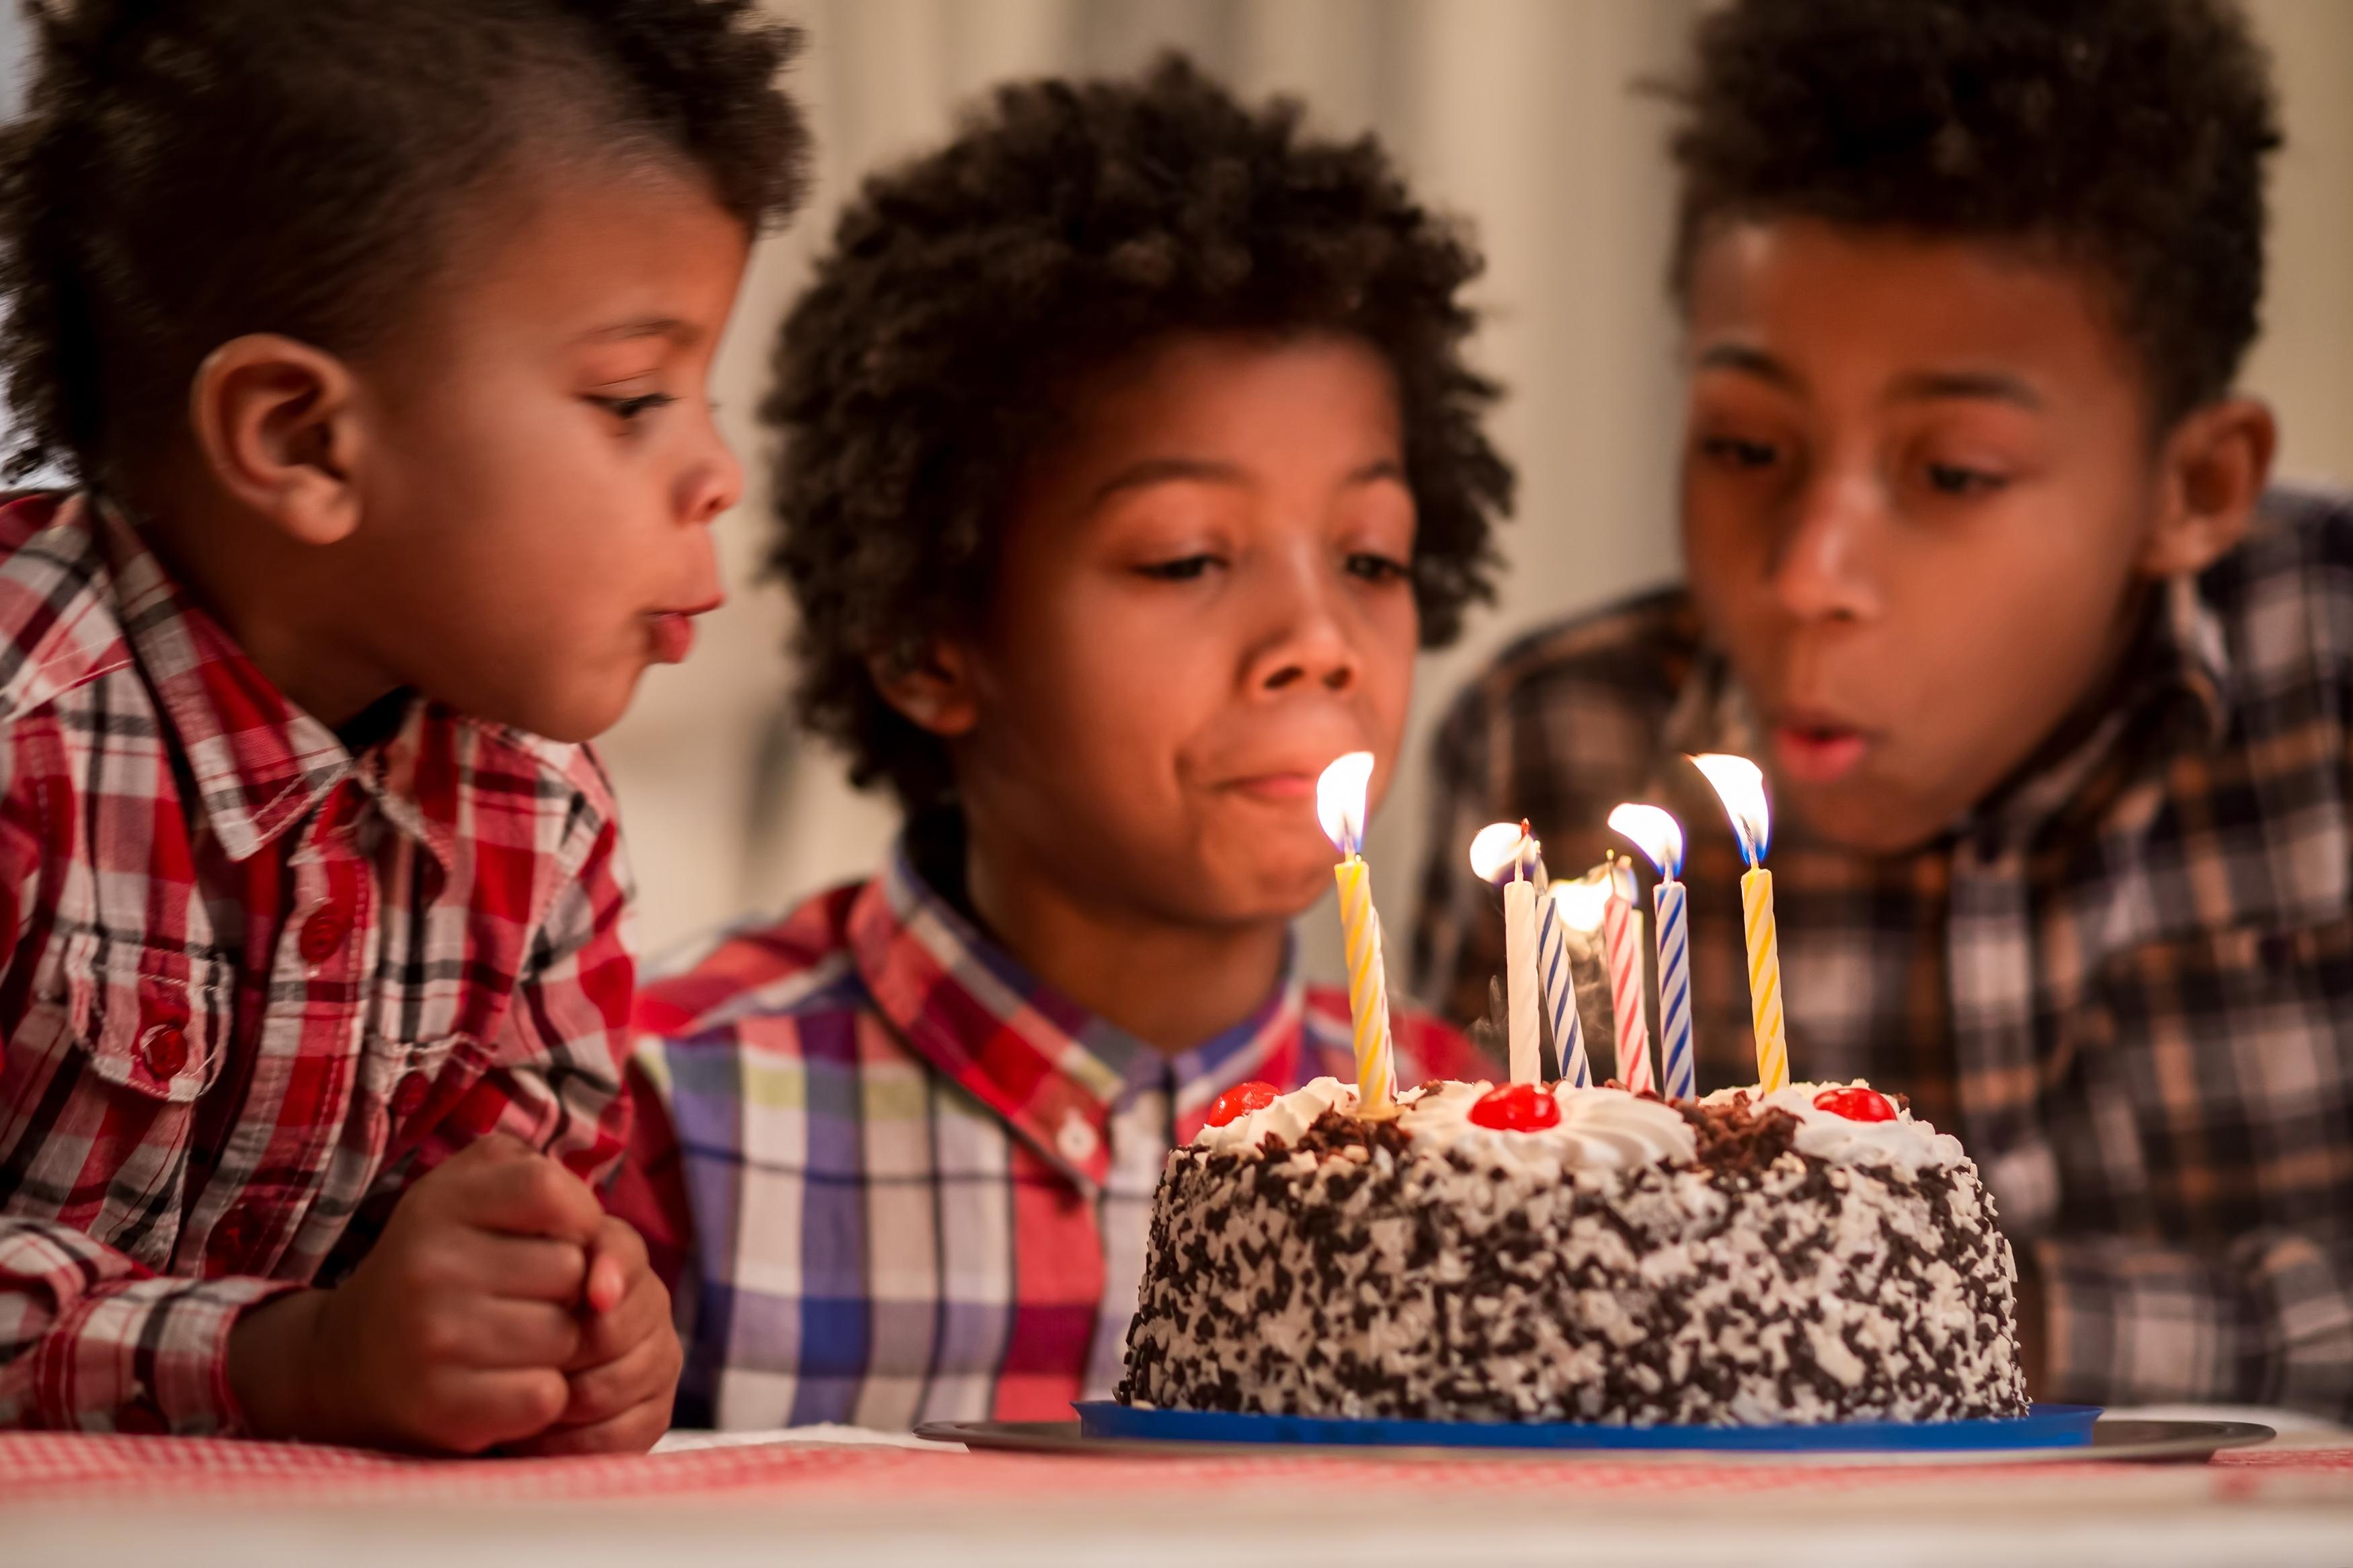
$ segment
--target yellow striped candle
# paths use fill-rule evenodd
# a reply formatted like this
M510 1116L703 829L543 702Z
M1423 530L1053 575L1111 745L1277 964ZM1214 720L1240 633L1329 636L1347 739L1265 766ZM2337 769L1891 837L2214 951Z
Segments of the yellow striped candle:
M1360 1112L1382 1117L1393 1112L1394 1070L1379 921L1370 895L1368 868L1361 854L1375 756L1367 751L1340 756L1323 772L1317 784L1319 823L1342 857L1335 870L1344 931Z
M1724 803L1748 867L1741 884L1759 1087L1767 1093L1788 1086L1788 1052L1771 878L1762 864L1770 843L1770 820L1761 772L1752 761L1736 756L1715 753L1693 756L1690 760L1704 774Z
M1388 1108L1393 1095L1393 1069L1380 929L1370 898L1368 868L1360 856L1352 855L1335 866L1346 965L1360 1106L1375 1113Z
M1760 1088L1767 1093L1788 1087L1788 1054L1781 997L1771 873L1760 867L1751 867L1741 879L1753 1016Z

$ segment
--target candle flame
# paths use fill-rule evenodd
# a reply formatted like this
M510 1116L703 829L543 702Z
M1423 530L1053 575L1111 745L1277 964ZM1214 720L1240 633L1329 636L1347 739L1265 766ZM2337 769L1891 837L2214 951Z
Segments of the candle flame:
M1321 828L1344 858L1362 855L1370 781L1375 766L1374 754L1368 751L1345 753L1328 765L1317 780L1317 809Z
M1588 872L1588 876L1604 878L1609 892L1630 904L1636 901L1638 889L1633 872L1628 860L1613 849L1609 852L1604 864Z
M1761 770L1752 761L1736 755L1712 753L1691 756L1690 761L1705 775L1725 805L1741 846L1744 858L1752 868L1760 865L1770 846L1770 819Z
M1646 805L1621 804L1611 811L1607 825L1640 847L1662 877L1672 879L1679 877L1683 865L1684 843L1683 832L1673 818L1662 809Z
M1525 875L1533 842L1527 837L1525 823L1496 823L1486 826L1474 836L1468 853L1473 873L1483 880L1497 884L1512 879L1515 867Z
M1610 895L1610 867L1598 867L1579 879L1555 881L1548 889L1560 921L1567 929L1587 933L1601 931L1605 921L1606 907Z

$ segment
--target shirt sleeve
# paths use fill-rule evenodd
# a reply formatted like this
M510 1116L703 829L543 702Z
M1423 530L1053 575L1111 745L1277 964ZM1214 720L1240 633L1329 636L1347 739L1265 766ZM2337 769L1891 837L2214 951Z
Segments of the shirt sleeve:
M2039 1241L2031 1247L2047 1306L2050 1397L2106 1403L2175 1401L2255 1403L2295 1406L2342 1419L2353 1417L2353 1241L2323 1239L2285 1230L2261 1230L2242 1237L2218 1255L2120 1237L2073 1237Z
M631 890L617 827L608 815L590 828L587 852L564 857L578 868L565 877L531 941L522 973L490 1068L420 1145L409 1180L484 1135L503 1131L554 1156L586 1179L598 1183L613 1169L628 1138L630 1106L621 1078L635 973L625 928Z
M0 1428L42 1428L199 1435L240 1432L244 1424L227 1377L227 1338L239 1313L256 1304L302 1287L297 1282L235 1277L204 1281L161 1277L69 1226L20 1218L0 1218Z

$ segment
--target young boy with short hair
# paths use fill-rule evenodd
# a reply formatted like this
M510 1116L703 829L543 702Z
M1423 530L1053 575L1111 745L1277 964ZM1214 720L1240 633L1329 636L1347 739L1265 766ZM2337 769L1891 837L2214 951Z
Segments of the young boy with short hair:
M1293 107L1250 111L1180 61L1134 82L1014 86L943 150L869 184L783 332L769 416L783 429L777 558L798 601L804 714L906 807L906 834L884 870L726 942L691 973L649 989L638 1014L675 1130L656 1127L649 1092L626 1211L687 1247L681 1422L739 1426L1053 1416L1116 1381L1142 1265L1149 1203L1166 1156L1237 1083L1354 1077L1345 995L1298 979L1289 923L1330 888L1334 854L1315 823L1315 779L1341 753L1374 752L1382 788L1395 762L1417 647L1447 638L1486 578L1490 521L1507 507L1511 478L1480 429L1492 389L1461 362L1474 255L1405 192L1378 147L1303 136ZM1476 1070L1459 1037L1398 1012L1399 1080Z
M754 233L791 207L804 133L772 79L795 39L750 17L748 0L194 0L27 6L40 35L28 116L8 132L0 203L7 314L0 342L25 467L62 463L79 485L0 510L0 1426L238 1434L432 1450L645 1448L666 1426L680 1352L641 1242L591 1191L628 1134L617 1044L633 989L613 799L586 741L617 718L648 665L681 657L718 590L708 527L740 489L702 390Z
M1819 1079L1866 1075L1960 1134L1991 1185L2021 1260L2031 1380L2042 1398L2263 1400L2353 1411L2353 513L2341 500L2265 490L2274 426L2232 383L2256 327L2263 256L2263 161L2279 141L2265 61L2227 0L1740 0L1703 20L1675 144L1683 212L1673 271L1690 379L1681 509L1690 585L1541 632L1505 652L1461 698L1444 731L1417 973L1464 997L1493 970L1481 898L1454 864L1473 825L1525 813L1546 839L1599 853L1611 805L1648 797L1675 808L1692 836L1694 984L1704 1089L1754 1079L1733 841L1685 752L1742 751L1767 767L1778 819L1773 852L1791 1070Z

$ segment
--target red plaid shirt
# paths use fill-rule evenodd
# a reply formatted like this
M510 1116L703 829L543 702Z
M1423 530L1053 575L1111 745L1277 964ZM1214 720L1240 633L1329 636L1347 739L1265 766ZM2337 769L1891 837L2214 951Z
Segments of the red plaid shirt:
M349 1270L408 1184L463 1144L502 1128L592 1176L611 1163L628 1133L616 1060L633 978L618 928L627 900L609 789L591 755L412 702L391 739L353 756L328 728L293 708L202 612L189 605L131 530L79 500L45 495L0 506L0 1426L203 1432L237 1427L224 1363L228 1329L248 1304Z

